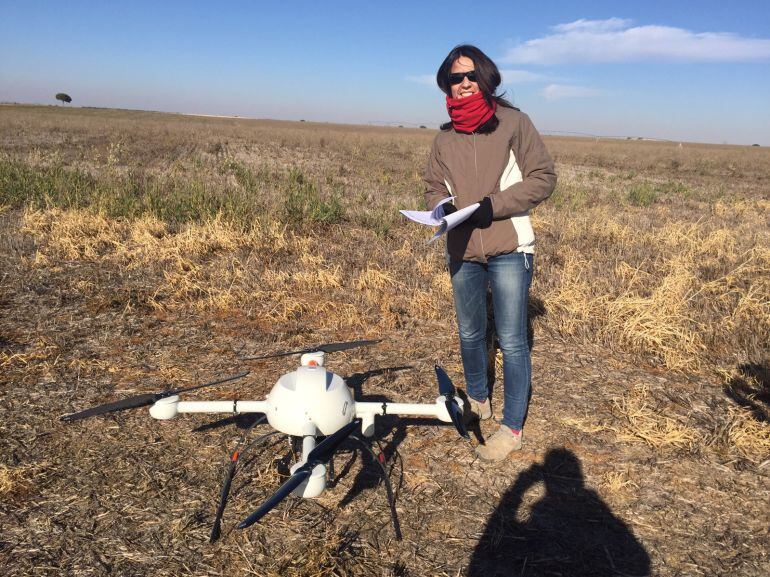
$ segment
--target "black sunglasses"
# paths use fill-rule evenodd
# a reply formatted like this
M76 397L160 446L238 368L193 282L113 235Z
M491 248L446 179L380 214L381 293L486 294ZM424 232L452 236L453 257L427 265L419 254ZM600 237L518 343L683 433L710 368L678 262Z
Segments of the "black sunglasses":
M451 73L448 75L448 79L451 85L461 84L466 76L470 82L477 82L476 73L474 69L470 71L463 72L457 73Z

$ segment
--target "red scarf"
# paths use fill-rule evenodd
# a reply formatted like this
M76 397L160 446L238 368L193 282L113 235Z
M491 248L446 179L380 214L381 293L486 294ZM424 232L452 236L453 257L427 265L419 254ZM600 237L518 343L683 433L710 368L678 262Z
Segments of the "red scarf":
M460 99L454 99L448 96L446 98L447 109L455 131L466 133L472 133L493 116L496 110L497 103L493 99L491 107L487 102L482 92L480 91L471 96Z

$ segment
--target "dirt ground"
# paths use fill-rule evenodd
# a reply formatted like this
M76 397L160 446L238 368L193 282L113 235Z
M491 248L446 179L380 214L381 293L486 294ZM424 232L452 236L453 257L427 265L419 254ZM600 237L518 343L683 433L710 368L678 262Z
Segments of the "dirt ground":
M328 490L316 501L290 499L249 530L234 527L276 489L291 457L290 443L277 439L248 453L235 479L220 542L207 543L228 454L241 434L237 423L203 415L179 417L167 422L153 421L144 409L67 424L58 416L115 398L208 380L250 369L246 378L190 398L263 398L279 375L293 369L297 359L286 358L247 363L237 361L236 350L278 351L288 343L336 340L328 334L273 332L243 316L202 310L154 311L125 299L130 274L76 260L35 268L36 239L21 231L22 213L8 210L0 216L0 347L4 352L0 382L0 451L4 461L0 566L4 575L671 575L768 575L770 463L740 458L713 440L729 434L728 400L722 385L707 375L667 372L603 347L571 343L535 329L533 355L533 394L522 452L496 466L476 460L471 443L459 439L451 427L428 420L386 418L377 422L375 450L385 452L396 493L396 507L404 539L396 542L376 467L348 443L334 460L334 474ZM429 402L437 395L432 365L439 361L459 383L461 367L454 328L416 318L379 336L381 344L329 356L328 365L358 390L358 398ZM641 424L649 411L670 416L652 433L671 437L669 444L644 443ZM101 287L97 294L82 291L83 279ZM489 434L497 425L486 421L475 434ZM261 424L251 434L252 439L269 429ZM363 335L335 333L339 340ZM498 418L501 393L494 394Z
M464 378L441 243L426 247L427 231L402 219L397 209L418 207L424 190L421 175L434 133L425 130L192 117L149 112L7 105L0 108L0 527L0 574L7 575L513 576L764 576L770 574L770 202L768 148L548 137L560 181L552 197L532 213L538 244L531 298L533 389L523 450L496 466L477 461L473 448L499 425L494 420L473 427L470 443L445 424L429 419L386 417L378 420L372 449L386 459L403 540L396 540L377 463L352 440L335 456L327 490L315 501L289 498L251 529L235 527L277 489L294 459L291 441L275 436L246 449L234 481L220 541L207 542L229 457L249 420L194 414L156 422L145 408L66 424L59 416L112 400L203 383L250 369L246 378L189 394L186 399L262 399L281 375L295 368L296 356L244 363L238 352L272 352L343 340L382 339L377 345L329 355L327 365L353 387L359 400L431 402L438 396L433 364L440 363L462 390ZM270 431L265 424L247 432L251 441ZM496 390L492 404L499 419L503 394Z

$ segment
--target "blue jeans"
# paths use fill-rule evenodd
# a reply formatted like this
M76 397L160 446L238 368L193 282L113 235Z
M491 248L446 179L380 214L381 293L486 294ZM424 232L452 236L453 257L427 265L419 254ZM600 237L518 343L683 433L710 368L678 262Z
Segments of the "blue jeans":
M527 317L528 295L534 266L533 255L516 252L489 258L487 264L468 261L450 262L450 271L459 330L461 353L468 395L479 402L488 399L486 335L487 321L486 299L487 287L491 286L496 331L503 357L504 406L502 423L514 429L522 430L528 406L531 377L531 365L527 334Z

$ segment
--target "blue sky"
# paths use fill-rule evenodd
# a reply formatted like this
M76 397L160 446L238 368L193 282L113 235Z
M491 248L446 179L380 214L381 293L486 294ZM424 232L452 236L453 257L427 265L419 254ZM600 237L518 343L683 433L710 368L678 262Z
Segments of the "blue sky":
M456 43L474 43L494 59L502 71L509 99L531 116L540 130L700 141L770 145L770 5L763 1L648 1L644 3L551 1L543 2L486 1L394 2L339 1L227 2L164 1L115 3L78 1L0 1L0 102L54 103L53 95L61 90L73 96L73 105L131 108L222 115L360 123L370 122L436 125L447 120L443 97L431 78L446 54Z

